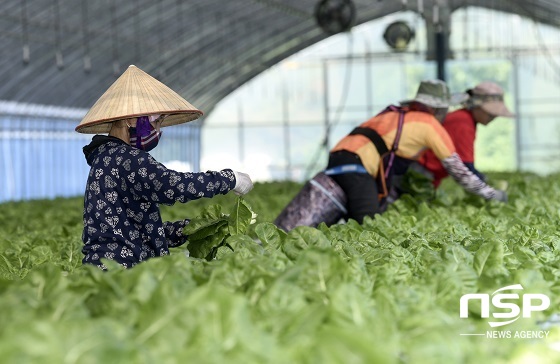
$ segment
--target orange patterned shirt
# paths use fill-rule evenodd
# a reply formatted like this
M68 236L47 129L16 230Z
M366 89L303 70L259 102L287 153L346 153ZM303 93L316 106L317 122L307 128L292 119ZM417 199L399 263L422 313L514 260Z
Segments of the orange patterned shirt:
M440 160L445 159L455 152L454 144L446 131L438 120L429 113L417 111L407 111L404 117L402 133L396 155L405 159L417 160L426 149L431 149ZM368 137L361 135L348 135L339 141L331 151L346 150L357 154L368 172L373 176L377 175L381 158L374 145ZM376 116L361 124L360 127L366 127L374 130L381 136L390 151L393 144L397 131L399 116L399 111L389 111Z

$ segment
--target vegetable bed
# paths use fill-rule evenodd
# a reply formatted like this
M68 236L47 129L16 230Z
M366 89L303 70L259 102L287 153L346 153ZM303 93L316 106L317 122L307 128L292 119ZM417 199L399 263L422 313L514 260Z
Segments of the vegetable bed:
M219 209L231 220L247 218L237 210L248 205L258 215L256 224L229 225L223 246L215 251L216 259L210 261L186 255L186 247L174 248L170 256L150 260L126 271L111 263L108 273L81 263L82 198L74 198L0 204L0 363L10 363L454 363L501 363L556 362L560 360L560 331L555 319L560 304L560 188L557 175L544 177L528 174L495 174L490 177L509 180L509 204L491 203L466 194L451 182L447 182L432 201L422 202L406 195L382 215L358 225L354 222L316 228L300 227L286 235L270 223L302 186L295 183L261 183L241 202L234 194L162 208L165 221L200 216L199 223ZM483 318L480 301L471 300L467 319L459 317L461 297L466 294L488 293L519 283L523 287L518 296L529 293L545 295L550 299L549 307L500 327L491 327L488 322L505 319ZM516 333L548 332L545 337L515 337ZM490 314L510 311L500 310L490 303ZM521 299L502 301L521 305Z

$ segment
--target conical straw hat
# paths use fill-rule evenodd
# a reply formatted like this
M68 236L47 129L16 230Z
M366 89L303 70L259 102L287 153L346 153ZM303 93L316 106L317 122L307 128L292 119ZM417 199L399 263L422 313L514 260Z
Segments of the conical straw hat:
M113 121L154 114L162 114L169 115L163 120L162 127L185 123L199 118L203 113L165 85L132 64L109 88L96 102L84 117L75 130L81 133L91 134L102 133L109 133Z

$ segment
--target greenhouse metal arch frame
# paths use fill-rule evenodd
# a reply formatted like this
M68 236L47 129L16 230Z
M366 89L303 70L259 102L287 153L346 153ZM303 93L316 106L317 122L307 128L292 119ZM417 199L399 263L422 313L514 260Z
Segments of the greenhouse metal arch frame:
M329 36L318 27L313 14L317 0L236 0L232 1L210 0L102 0L93 2L85 0L4 0L0 5L1 56L0 60L0 100L88 109L129 64L134 64L161 80L207 114L221 99L258 74L291 55ZM522 15L543 23L560 27L560 3L552 0L430 0L376 1L354 0L358 25L403 10L412 10L423 15L427 23L441 22L445 25L447 20L434 14L450 14L461 7L478 6Z

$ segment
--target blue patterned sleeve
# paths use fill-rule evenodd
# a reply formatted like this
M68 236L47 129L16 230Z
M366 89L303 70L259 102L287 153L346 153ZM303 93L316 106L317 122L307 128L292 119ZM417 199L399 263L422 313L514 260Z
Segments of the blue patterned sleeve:
M181 220L173 222L164 222L163 225L166 237L169 247L177 247L183 244L187 241L187 236L183 235L183 228L190 222L189 218L184 220Z
M132 186L133 193L151 202L162 204L171 205L177 202L186 202L204 197L212 197L218 194L226 194L235 187L236 180L233 171L229 169L218 171L212 171L195 173L188 172L184 173L175 171L167 168L162 164L156 161L152 156L145 152L136 150L130 153L137 153L137 157L134 160L138 163L136 168L131 168L128 178ZM130 179L135 181L133 184Z

